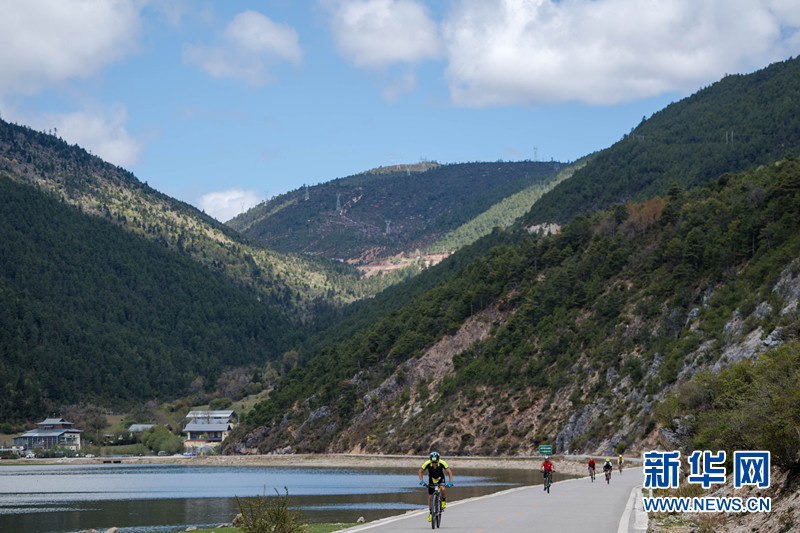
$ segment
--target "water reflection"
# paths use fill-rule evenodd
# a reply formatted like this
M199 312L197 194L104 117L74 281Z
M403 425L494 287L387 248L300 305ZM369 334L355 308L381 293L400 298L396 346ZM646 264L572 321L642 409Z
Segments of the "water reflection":
M238 511L234 496L275 495L275 488L282 495L286 486L293 504L302 510L304 519L314 522L354 522L360 517L371 520L425 507L427 498L425 489L417 485L416 470L341 468L285 468L261 466L232 467L168 465L58 465L54 466L8 466L0 469L0 532L61 533L118 526L123 533L139 533L185 529L191 525L210 527L230 521ZM527 470L470 470L456 471L456 485L448 494L451 501L483 495L514 486L540 483L540 473Z

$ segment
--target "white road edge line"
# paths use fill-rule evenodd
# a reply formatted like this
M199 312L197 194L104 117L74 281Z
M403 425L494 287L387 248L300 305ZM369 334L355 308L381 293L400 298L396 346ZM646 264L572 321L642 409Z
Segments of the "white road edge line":
M376 520L362 526L354 526L348 529L340 530L341 532L354 533L374 528L384 524L391 523L411 517L424 515L428 510L426 507L421 510L415 511L411 510L403 514ZM522 486L509 489L487 495L458 500L448 504L448 509L474 500L498 497L505 494L528 488L530 486Z
M639 491L641 487L634 487L631 491L624 511L620 519L618 527L617 533L628 533L629 527L630 517L634 507L637 491Z
M617 533L643 532L647 531L648 523L648 515L644 510L642 505L640 496L642 488L640 485L632 489L624 511L619 522ZM633 526L630 523L631 513L635 514Z
M637 497L635 501L635 505L634 528L637 531L641 531L646 532L648 528L649 524L649 517L648 513L644 509L643 502L643 498ZM650 489L651 493L652 495L652 489Z
M403 514L376 520L362 526L356 526L335 532L333 533L356 533L377 527L384 524L391 523L411 517L418 516L422 516L428 509L425 508L417 511L410 510ZM474 500L494 498L516 491L529 489L539 485L526 485L505 490L487 495L458 500L448 504L448 509ZM576 478L558 481L559 483L574 482L584 479L588 479L588 475L581 478Z

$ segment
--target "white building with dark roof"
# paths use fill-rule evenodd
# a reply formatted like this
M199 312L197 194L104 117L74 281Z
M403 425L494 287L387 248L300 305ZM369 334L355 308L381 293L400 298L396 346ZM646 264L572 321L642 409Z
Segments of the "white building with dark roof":
M32 450L36 448L40 448L46 450L57 447L67 448L76 452L81 448L81 434L83 431L73 428L74 424L61 418L49 418L37 424L37 428L29 431L22 435L13 439L14 446L21 446L26 450Z
M237 416L235 411L191 411L186 417L187 422L182 432L188 435L184 443L184 447L187 452L191 452L219 446L237 424Z

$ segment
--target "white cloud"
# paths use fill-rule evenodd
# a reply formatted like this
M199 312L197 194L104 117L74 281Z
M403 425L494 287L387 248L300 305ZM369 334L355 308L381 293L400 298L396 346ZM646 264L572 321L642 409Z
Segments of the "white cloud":
M84 0L39 0L35 1L4 1L0 18L0 93L34 94L54 83L59 83L72 78L86 78L135 50L141 23L140 16L141 2L134 0L118 0L103 2Z
M417 77L414 71L409 69L396 78L392 79L384 85L383 92L383 96L386 101L390 103L395 103L404 94L413 92L417 85Z
M332 11L330 22L335 42L341 54L357 66L369 68L384 68L395 63L412 63L440 57L441 45L436 23L429 17L426 7L419 2L410 0L348 0L328 3Z
M215 17L213 5L207 2L199 2L196 0L161 0L154 2L151 0L143 0L148 2L148 6L151 11L157 15L168 25L173 28L181 29L188 20L201 20L207 22L213 21Z
M222 222L228 221L239 214L258 204L261 200L256 192L252 190L244 190L240 188L212 192L201 196L199 200L199 207L211 216Z
M272 80L269 70L277 61L285 61L300 65L303 56L297 33L293 28L284 23L277 23L255 11L248 10L236 15L223 32L217 45L192 44L184 45L183 57L185 62L198 66L215 78L225 78L244 79L249 85L260 86Z
M116 165L128 168L138 163L144 148L143 143L130 135L125 126L128 119L127 107L121 103L108 107L87 107L81 110L67 113L53 113L36 116L25 116L12 107L4 109L4 119L28 125L36 130L49 132L53 131L61 138L71 144L76 144L106 161Z
M124 105L118 104L106 110L86 110L52 116L53 123L58 129L59 135L67 141L89 149L96 155L107 161L122 167L129 167L136 164L139 160L143 147L141 142L130 135L124 126L128 119L127 109Z
M458 105L476 107L530 103L576 101L592 104L610 104L650 97L669 91L688 92L725 74L749 70L796 53L800 15L795 0L705 0L701 2L682 0L565 0L464 0L455 7L442 27L449 62L446 74L454 102Z

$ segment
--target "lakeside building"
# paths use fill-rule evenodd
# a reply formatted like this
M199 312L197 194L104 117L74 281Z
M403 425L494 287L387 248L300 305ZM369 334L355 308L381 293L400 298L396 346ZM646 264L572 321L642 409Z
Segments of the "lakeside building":
M184 443L185 452L201 453L205 450L219 446L237 424L237 414L232 410L220 410L216 411L192 411L186 415L187 422L182 432L188 435Z
M21 446L23 450L32 450L36 448L40 448L46 450L56 447L61 447L69 449L77 453L81 447L81 434L84 431L73 428L74 424L61 418L47 418L43 422L37 423L37 428L29 431L20 436L13 439L14 447Z

